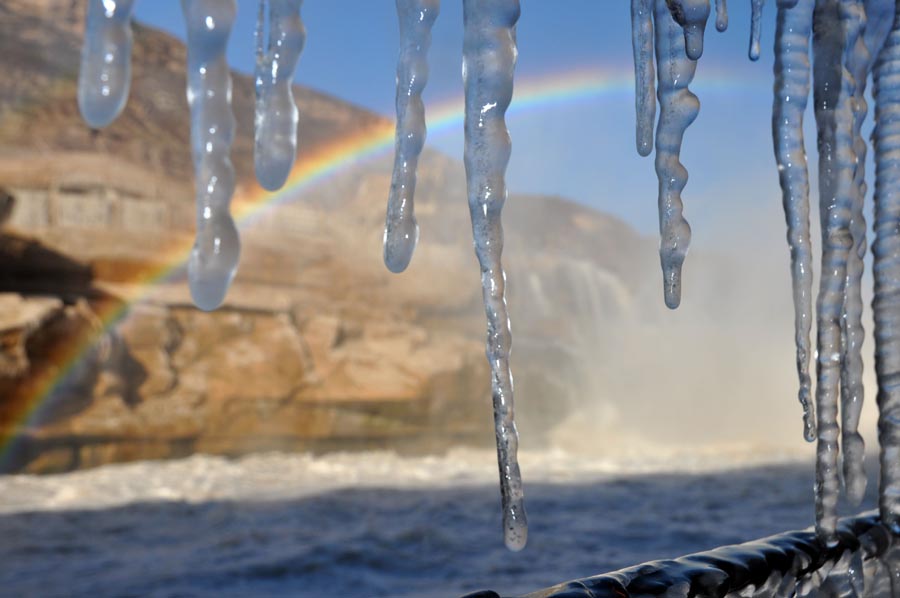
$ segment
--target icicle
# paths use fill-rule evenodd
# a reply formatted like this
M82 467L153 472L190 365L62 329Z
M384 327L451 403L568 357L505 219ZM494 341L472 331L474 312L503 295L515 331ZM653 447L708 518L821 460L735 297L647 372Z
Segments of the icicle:
M790 250L795 329L796 363L800 386L798 397L803 410L804 437L809 441L815 440L815 414L811 396L811 384L809 370L813 283L809 212L809 179L803 132L803 116L807 106L810 82L809 41L815 0L802 0L792 8L789 1L781 0L778 4L777 28L775 42L775 96L772 121L774 142L787 229L787 239Z
M681 29L670 14L666 0L656 0L655 11L655 31L658 86L657 90L660 112L656 134L656 155L655 166L659 182L660 256L663 273L665 304L672 309L678 307L681 297L681 271L691 237L690 227L682 215L682 205L681 193L687 181L688 173L680 161L680 150L685 130L695 119L699 111L699 100L688 88L696 69L696 62L686 57Z
M759 59L760 55L761 22L762 10L765 0L751 0L751 7L752 11L751 18L751 33L749 51L749 56L750 60L755 61Z
M849 226L853 204L856 160L854 153L852 100L855 90L852 75L842 66L847 62L844 55L853 48L861 26L859 3L855 0L819 0L814 11L814 63L815 113L818 131L820 214L822 233L822 272L817 303L817 381L816 398L818 414L817 434L816 508L817 532L828 543L835 541L836 509L839 488L837 403L840 383L842 335L841 329L848 260L853 244Z
M654 85L653 44L652 0L632 0L631 6L632 28L632 37L635 77L636 139L638 155L645 156L650 154L653 148L653 122L656 115L656 101Z
M858 36L846 66L856 84L853 102L853 128L854 150L857 160L854 181L854 193L850 227L854 245L849 257L844 301L842 369L841 374L841 437L844 483L848 498L854 505L862 500L867 483L864 467L865 444L857 429L864 398L862 348L864 337L861 284L867 247L864 205L867 188L865 181L865 164L867 144L860 131L868 109L864 93L873 58L883 43L891 21L885 14L894 7L892 0L869 0L858 8L862 13L864 35ZM866 14L870 7L874 16L884 22L869 21Z
M297 127L299 115L292 91L293 78L306 38L305 30L300 14L302 0L261 0L257 30L257 58L255 68L256 103L255 108L255 169L257 180L266 190L276 190L283 186L294 164L297 147ZM268 43L263 50L263 18L267 1L269 5L269 20Z
M716 30L723 33L728 27L728 17L726 0L716 0Z
M240 242L235 224L228 210L235 185L235 176L229 153L234 134L235 122L231 107L231 76L225 57L225 52L236 9L235 0L182 0L182 8L187 24L187 96L191 111L191 137L196 180L197 234L188 265L190 287L195 304L201 309L210 310L220 305L235 273L240 251Z
M873 302L875 349L875 366L878 383L879 433L881 470L879 502L881 521L895 533L900 533L900 162L896 159L900 149L900 13L894 18L892 29L878 57L874 71L874 94L876 106L876 124L874 135L876 174L874 228L876 237L873 244L875 293Z
M92 128L99 129L108 125L120 115L127 101L130 87L132 35L130 22L135 0L88 0L85 29L78 83L78 104L83 119Z
M709 0L668 0L667 3L673 18L683 28L685 40L685 53L691 60L698 60L703 52L703 39L706 25L710 11Z
M884 44L894 19L895 9L895 2L891 0L864 0L865 9L867 17L867 24L862 36L869 55L869 69L871 70L880 51Z
M397 115L397 127L395 145L395 158L387 210L383 244L383 255L385 264L390 271L397 273L404 271L410 262L418 240L419 230L414 211L414 199L418 158L423 148L426 136L426 125L422 93L427 83L428 73L427 55L431 41L431 30L439 12L440 0L396 0L400 29L400 50L397 69L396 111Z
M507 547L512 550L521 550L527 542L527 522L524 508L522 483L517 458L518 437L514 420L513 383L509 365L511 338L505 295L505 276L501 262L503 239L501 212L507 193L504 176L510 153L511 145L505 122L505 112L512 98L514 69L516 61L515 25L520 13L519 0L464 0L464 46L463 75L465 90L465 144L464 159L475 249L481 268L483 294L488 325L486 353L492 369L492 390L503 512L503 528Z

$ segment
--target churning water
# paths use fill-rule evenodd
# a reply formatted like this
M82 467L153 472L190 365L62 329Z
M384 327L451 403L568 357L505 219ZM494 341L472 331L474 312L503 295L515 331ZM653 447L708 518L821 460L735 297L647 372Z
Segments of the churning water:
M0 483L0 596L262 596L450 597L488 586L503 594L524 593L568 579L804 527L813 523L811 455L784 455L747 447L680 454L638 451L608 459L577 460L560 450L522 455L522 467L531 480L527 488L532 526L529 546L521 553L510 553L500 540L493 452L457 449L441 457L402 457L386 452L316 456L267 454L232 460L202 455L172 462L142 462L54 476L5 476ZM874 506L874 496L867 496L863 508Z

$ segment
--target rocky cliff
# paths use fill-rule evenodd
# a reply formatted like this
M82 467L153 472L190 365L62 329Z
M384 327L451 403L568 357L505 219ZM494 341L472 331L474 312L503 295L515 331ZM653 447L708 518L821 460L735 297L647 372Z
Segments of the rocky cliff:
M83 2L64 0L6 0L0 9L0 185L4 190L0 266L0 464L6 470L53 471L131 459L164 458L199 451L231 455L257 450L320 450L391 447L401 450L438 450L455 442L487 442L491 429L488 370L483 355L483 320L477 264L472 254L462 165L432 151L423 156L417 199L422 238L411 268L401 276L390 275L381 264L381 232L391 164L387 156L348 166L325 181L288 195L242 223L243 251L239 274L224 307L212 314L191 307L183 273L184 251L190 243L193 215L188 113L184 92L184 47L171 37L136 23L132 95L125 113L108 129L93 132L80 121L75 96ZM522 426L536 430L560 416L575 376L569 369L574 313L600 326L626 311L639 286L633 272L654 267L653 247L620 222L558 198L511 197L506 214L506 251L517 349L513 359L521 405L534 416ZM391 127L386 119L309 89L295 91L300 112L300 162L339 139ZM252 179L252 81L236 73L233 100L239 129L232 156L240 178L235 202L265 203Z

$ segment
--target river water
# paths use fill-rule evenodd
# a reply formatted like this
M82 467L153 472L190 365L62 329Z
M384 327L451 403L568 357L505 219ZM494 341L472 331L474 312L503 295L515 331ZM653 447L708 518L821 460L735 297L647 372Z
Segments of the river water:
M262 454L234 460L200 455L179 461L131 463L57 476L0 476L0 596L211 596L382 597L411 598L451 597L486 587L504 594L525 593L569 579L808 526L813 521L811 449L793 455L744 447L680 454L619 455L614 459L577 459L559 450L521 455L530 525L529 545L517 555L503 548L495 465L490 452L460 449L438 457L403 457L387 452L323 455ZM872 481L862 509L874 508Z

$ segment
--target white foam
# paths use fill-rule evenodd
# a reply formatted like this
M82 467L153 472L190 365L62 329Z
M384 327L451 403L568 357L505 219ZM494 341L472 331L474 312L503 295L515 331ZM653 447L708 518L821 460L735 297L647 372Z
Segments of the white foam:
M429 488L495 485L497 473L494 451L456 448L441 456L401 456L389 451L353 453L335 453L326 455L266 453L234 459L205 455L170 461L149 461L109 465L90 470L43 476L20 474L0 477L0 513L58 510L105 509L141 502L267 501L292 499L344 488ZM607 477L636 474L671 473L698 473L741 468L764 464L794 462L803 457L801 453L769 447L734 445L688 450L662 450L658 447L633 448L605 458L578 457L560 449L522 453L521 464L534 483L588 483Z

